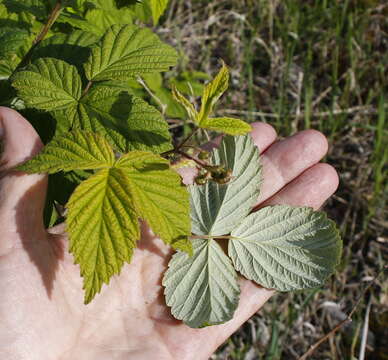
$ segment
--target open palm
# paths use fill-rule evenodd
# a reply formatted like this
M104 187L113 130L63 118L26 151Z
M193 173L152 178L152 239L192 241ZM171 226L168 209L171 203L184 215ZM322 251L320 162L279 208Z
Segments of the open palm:
M26 120L13 110L0 107L0 134L3 138L4 150L1 160L0 189L0 359L15 360L75 360L180 359L206 359L245 321L251 316L269 299L273 292L241 278L241 300L234 319L223 325L200 329L192 329L173 319L164 301L161 280L172 251L152 234L146 226L142 226L142 238L130 264L125 266L120 275L112 278L110 286L106 288L87 306L83 305L82 280L79 275L79 270L67 250L67 238L62 226L45 230L42 221L42 214L47 184L46 176L39 175L28 175L8 170L37 153L43 147L38 136ZM318 208L335 190L338 184L337 174L331 166L318 163L327 151L327 142L323 135L313 130L307 130L281 141L275 142L276 134L271 126L257 122L251 135L263 154L264 182L258 204L262 206L277 204L304 205Z

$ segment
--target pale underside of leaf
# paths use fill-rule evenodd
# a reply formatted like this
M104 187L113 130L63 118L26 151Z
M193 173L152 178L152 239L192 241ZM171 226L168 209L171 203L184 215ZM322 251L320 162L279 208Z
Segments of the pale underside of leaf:
M218 236L227 234L248 215L252 208L256 203L259 194L261 181L262 171L259 159L259 153L250 135L236 137L225 136L222 141L219 148L214 151L212 159L212 163L217 164L222 164L233 171L233 176L231 182L225 185L221 185L214 182L210 182L201 186L195 185L189 186L191 205L192 233L199 235L209 235Z
M230 261L216 241L212 240L195 239L193 242L193 256L189 257L186 253L179 252L175 254L169 264L169 270L164 274L163 284L165 287L165 293L167 305L171 307L172 314L176 318L182 320L189 326L195 328L223 323L231 319L237 307L239 298L240 290L237 281L237 275Z
M232 238L229 242L228 252L237 271L247 278L267 288L272 288L281 291L288 291L321 286L328 276L333 273L339 261L342 247L338 231L334 223L321 212L315 212L310 208L301 207L297 208L283 205L264 208L248 216L231 234Z
M124 262L130 262L134 248L140 235L138 220L129 193L126 177L121 169L114 168L102 170L79 185L71 197L67 205L68 211L67 228L70 238L70 252L74 255L75 261L81 267L81 275L84 279L85 303L89 303L101 289L103 283L108 284L111 277L120 272Z
M18 94L25 102L28 106L43 110L53 111L75 106L81 95L81 80L75 67L57 59L51 58L41 58L27 68L27 70L16 73L12 78L12 85L18 90Z
M150 30L145 28L141 28L131 25L113 25L106 33L100 43L93 48L88 62L84 65L87 78L92 81L113 80L118 80L123 81L144 74L165 71L176 64L177 58L176 51L168 45L161 42L159 38Z
M224 117L219 118L208 118L202 121L199 126L202 128L220 132L231 135L244 135L251 131L252 127L247 123L239 119Z
M47 145L40 154L19 167L18 170L24 171L30 173L55 173L59 171L66 171L104 168L112 166L115 160L113 151L108 142L101 136L97 134L85 131L78 130L56 137Z
M116 166L122 168L128 178L128 182L130 183L131 195L134 205L140 215L149 225L155 234L168 244L177 249L180 249L187 252L191 252L191 246L188 238L190 232L189 202L187 188L181 184L181 179L179 175L169 167L168 161L154 154L148 152L134 151L125 155L118 161Z

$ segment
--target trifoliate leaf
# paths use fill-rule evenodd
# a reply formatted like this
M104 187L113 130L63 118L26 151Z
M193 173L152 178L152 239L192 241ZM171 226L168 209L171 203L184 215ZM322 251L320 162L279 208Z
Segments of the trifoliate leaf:
M71 119L73 115L72 127L98 132L105 135L110 142L115 145L117 149L123 152L127 152L133 150L145 150L160 153L171 149L171 137L169 133L168 126L161 113L141 99L130 94L118 87L112 86L102 83L98 83L90 89L86 96L82 98L75 113L70 113L66 116Z
M15 54L18 50L27 40L29 36L28 32L26 30L17 28L2 27L0 30L0 58L7 58L11 54Z
M17 90L19 95L29 107L33 107L37 109L50 111L55 110L59 110L76 106L78 100L81 96L81 80L75 67L63 61L51 58L41 58L31 65L24 71L17 72L12 78L12 84Z
M232 170L232 178L231 182L225 185L221 185L214 182L209 182L202 186L194 185L189 187L191 198L191 207L192 233L199 235L209 235L218 236L227 234L231 231L248 215L258 198L262 172L261 166L259 160L259 153L250 135L236 137L225 136L222 141L220 147L213 152L211 163L216 164L222 164L227 168Z
M192 121L196 121L198 114L194 106L184 95L180 93L174 85L172 87L172 93L174 100L182 105L185 109L189 117Z
M43 150L40 154L18 167L18 170L30 173L55 173L59 171L66 171L88 169L100 169L112 166L115 160L113 151L108 142L101 136L95 133L77 130L67 133L67 134L55 137Z
M231 234L232 238L229 242L228 252L237 271L247 278L267 288L272 288L282 291L287 291L321 286L326 278L333 273L339 261L342 247L338 231L334 223L322 212L314 212L312 208L300 207L296 208L285 205L280 205L262 209L248 216Z
M88 61L84 66L87 78L92 81L113 80L118 80L123 81L143 74L157 72L165 71L176 64L177 58L176 51L168 45L161 42L159 38L148 29L139 27L132 25L114 25L107 31L99 44L92 49L92 53Z
M171 311L174 317L185 322L189 326L195 328L223 323L231 319L237 307L239 298L240 290L237 281L237 275L231 263L230 259L226 256L218 243L211 239L206 240L202 239L196 239L192 241L193 247L193 256L191 257L184 253L179 252L174 255L164 276L163 283L165 287L166 304L171 307Z
M140 215L148 224L156 235L160 236L163 241L177 249L190 252L191 248L191 244L188 239L190 232L189 199L186 187L181 184L181 179L179 175L169 167L169 162L161 157L149 152L133 151L120 158L117 162L116 166L124 171L127 176L132 199L136 209Z
M208 118L202 121L199 126L202 128L220 132L231 135L244 135L252 130L251 126L247 123L239 119L224 117L220 118Z
M206 86L203 93L202 100L201 108L197 120L200 126L202 121L205 121L212 112L215 104L227 89L229 80L229 71L226 65L223 63L221 69L214 79L208 84Z
M37 48L34 51L32 55L32 60L34 60L43 57L49 57L59 59L65 61L70 64L78 66L83 63L88 59L90 52L89 47L99 41L99 37L89 32L77 30L67 34L57 34L48 38L41 42Z
M132 254L140 235L138 220L131 198L126 175L123 170L116 168L102 170L79 185L71 197L67 205L68 213L66 223L70 238L70 252L74 255L76 263L80 265L82 275L84 279L85 299L86 304L92 300L96 293L100 292L103 283L108 284L111 277L120 272L124 262L130 262Z
M165 11L167 7L169 0L149 0L152 14L153 22L155 26L158 24L159 19L163 14Z

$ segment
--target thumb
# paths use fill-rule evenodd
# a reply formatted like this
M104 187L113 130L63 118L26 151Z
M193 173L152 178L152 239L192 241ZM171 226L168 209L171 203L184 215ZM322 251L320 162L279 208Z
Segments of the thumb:
M14 244L5 244L8 238L13 238L4 234L29 232L31 239L44 231L43 221L42 216L44 207L47 184L47 176L38 174L29 175L12 169L35 155L42 149L43 145L39 137L33 127L20 114L13 110L5 107L0 107L0 141L2 153L0 153L0 224L1 234L4 239L0 239L0 254L2 249L12 247Z

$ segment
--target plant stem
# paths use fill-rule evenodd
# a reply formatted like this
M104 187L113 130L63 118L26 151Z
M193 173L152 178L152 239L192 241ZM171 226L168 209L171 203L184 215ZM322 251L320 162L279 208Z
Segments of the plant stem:
M175 149L172 151L187 158L188 159L193 161L198 165L203 168L209 165L204 162L203 162L198 159L197 159L190 155L180 150Z
M82 93L81 97L85 96L89 90L93 83L92 81L89 81L86 86L83 92Z
M174 147L174 149L167 151L162 153L161 156L165 156L174 153L179 153L179 152L181 149L191 138L198 130L200 128L195 128L181 143Z
M199 235L193 235L189 237L192 239L214 239L218 240L227 239L236 239L235 237L228 235L221 236L217 236Z
M138 83L143 86L143 87L146 91L159 105L162 111L162 113L164 116L167 108L167 105L162 102L151 90L145 82L139 75L137 78Z
M31 57L34 50L41 42L46 36L49 31L57 19L63 9L62 0L57 0L57 1L55 5L50 14L46 23L40 32L35 38L31 47L21 61L16 68L14 72L25 66L29 63Z
M194 135L199 129L197 126L175 149L180 150Z
M380 269L373 279L369 283L364 289L350 312L345 319L340 322L332 329L325 335L310 347L308 351L301 356L298 360L307 360L321 344L327 340L339 330L347 323L352 321L352 317L363 299L366 293L375 282L379 275L388 269L388 265L386 265L381 269Z

